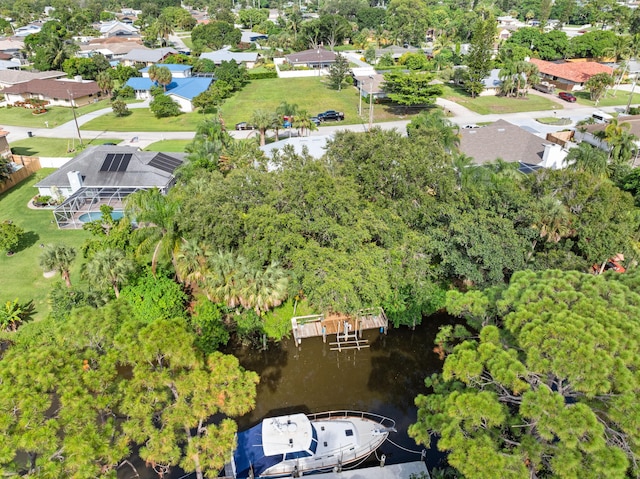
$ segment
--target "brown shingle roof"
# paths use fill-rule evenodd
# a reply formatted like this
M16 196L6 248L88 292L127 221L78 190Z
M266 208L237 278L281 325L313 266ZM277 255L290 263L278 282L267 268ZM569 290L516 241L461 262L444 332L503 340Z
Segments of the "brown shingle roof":
M618 118L619 124L628 123L630 126L628 132L635 135L640 138L640 115L633 115L635 116L621 117ZM586 125L579 127L587 132L592 134L598 131L602 131L606 128L607 124L599 123L596 124Z
M520 162L531 165L539 165L542 161L544 150L544 144L549 143L543 139L516 126L503 120L499 120L494 123L477 129L462 129L460 133L461 137L459 148L462 153L473 158L475 164L482 164L501 159L507 162Z
M10 93L17 94L30 93L41 94L50 98L68 98L70 94L77 98L81 98L90 95L94 95L101 91L96 82L92 81L86 82L47 80L35 79L27 82L14 85L8 87L3 90L4 93Z
M336 58L336 53L328 51L323 48L316 49L311 49L286 55L285 56L288 62L293 64L320 63L334 62Z
M594 62L571 62L555 63L532 58L528 62L535 64L541 73L570 81L576 83L584 83L592 76L599 73L613 74L613 68Z

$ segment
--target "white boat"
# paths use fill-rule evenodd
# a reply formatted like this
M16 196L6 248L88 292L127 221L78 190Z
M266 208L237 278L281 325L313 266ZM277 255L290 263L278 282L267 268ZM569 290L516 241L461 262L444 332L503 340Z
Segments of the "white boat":
M379 415L354 411L333 411L307 415L301 413L268 418L246 431L237 434L237 446L232 459L225 467L225 475L236 478L271 478L289 476L295 477L336 469L365 459L387 439L389 432L395 432L395 421Z

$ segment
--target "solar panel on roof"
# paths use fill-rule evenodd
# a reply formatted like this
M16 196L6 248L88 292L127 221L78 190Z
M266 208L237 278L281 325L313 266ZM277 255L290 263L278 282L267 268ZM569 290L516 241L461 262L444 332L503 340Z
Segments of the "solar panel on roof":
M122 172L126 171L132 156L132 154L124 154L121 159L116 171Z
M162 153L158 153L148 164L153 167L159 169L168 173L173 173L177 167L183 163L180 160Z
M100 171L111 171L111 168L115 154L107 154L100 169Z

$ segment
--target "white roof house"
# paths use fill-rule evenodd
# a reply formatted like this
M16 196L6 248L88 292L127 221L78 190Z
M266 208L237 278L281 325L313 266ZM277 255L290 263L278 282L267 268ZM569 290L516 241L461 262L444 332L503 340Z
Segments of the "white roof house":
M258 57L258 53L254 52L231 52L229 46L213 52L202 53L200 58L212 60L216 65L220 65L224 61L233 61L239 64L244 65L248 68L252 68L254 67Z
M101 24L99 29L101 37L124 36L136 36L140 34L137 28L129 24L124 23L117 20L112 20L114 21L106 22Z

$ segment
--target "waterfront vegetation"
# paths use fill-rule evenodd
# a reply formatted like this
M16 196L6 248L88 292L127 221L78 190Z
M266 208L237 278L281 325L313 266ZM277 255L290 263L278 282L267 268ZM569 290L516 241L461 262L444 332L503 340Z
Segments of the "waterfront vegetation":
M258 384L273 389L285 354L266 367L263 379L241 367L235 355L222 353L279 342L290 333L290 316L317 312L355 314L367 307L383 307L394 327L412 326L443 310L457 319L441 327L434 343L410 338L416 353L440 358L443 368L425 380L371 367L371 387L406 388L416 395L417 416L408 433L421 445L437 445L445 463L441 478L640 478L640 353L640 276L637 265L640 218L640 173L632 169L636 139L622 119L612 120L598 137L612 146L607 152L583 143L569 152L567 169L520 172L519 165L498 161L478 166L459 150L460 133L432 103L437 95L484 115L571 108L556 97L526 92L543 77L527 56L549 61L606 58L619 62L617 71L595 75L576 96L580 106L625 106L630 93L606 88L623 79L627 59L637 56L640 12L610 0L474 3L470 9L452 1L390 0L383 10L363 2L306 2L314 18L305 18L295 2L273 23L263 9L210 8L210 22L199 25L188 11L167 1L137 5L146 45L167 46L171 32L178 31L194 55L172 55L167 61L189 64L216 77L213 89L198 100L204 111L157 119L148 109L134 109L124 118L108 113L83 125L83 131L196 131L193 142L171 140L149 145L150 150L189 151L170 192L138 191L127 198L124 219L113 219L109 205L101 205L102 219L86 224L84 230L58 230L50 210L26 207L45 169L0 196L0 226L2 287L0 291L0 470L5 476L114 479L134 452L162 478L178 467L200 479L216 476L234 446L235 419L254 409ZM388 102L374 105L374 122L411 118L407 131L337 132L320 159L286 148L268 160L253 141L235 141L225 132L241 121L254 123L261 140L288 115L302 133L311 126L309 116L328 109L344 111L346 124L368 123L368 105L335 64L328 77L248 80L242 68L202 61L196 54L229 45L245 50L236 22L269 34L259 50L266 65L277 57L323 44L354 50L386 70ZM97 81L101 90L132 99L133 91L119 90L137 69L110 65L105 57L77 58L73 37L87 34L94 22L116 18L93 2L66 1L51 12L40 33L26 36L24 51L35 71L60 70ZM38 112L18 107L0 108L0 124L36 128L55 127L73 120L72 109L43 106L36 100ZM497 15L527 20L559 19L561 25L591 25L570 38L561 28L520 27L494 51ZM13 145L17 153L55 156L68 149L68 141L35 137ZM41 18L41 3L6 0L3 15L19 26ZM432 36L432 56L413 50L398 58L375 51L389 44L425 46L425 32ZM484 96L484 80L495 67L501 80L498 95ZM104 100L76 109L78 116L110 105ZM407 364L410 360L392 349L388 358ZM406 413L411 406L404 398L391 406ZM0 160L0 182L9 175L8 163ZM11 35L14 25L0 19L0 29ZM283 394L294 398L299 381ZM551 124L555 111L540 121ZM55 272L45 279L42 268Z

